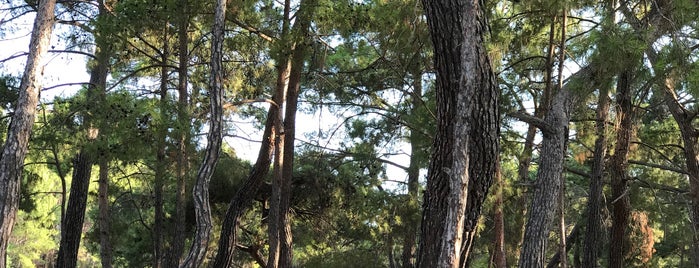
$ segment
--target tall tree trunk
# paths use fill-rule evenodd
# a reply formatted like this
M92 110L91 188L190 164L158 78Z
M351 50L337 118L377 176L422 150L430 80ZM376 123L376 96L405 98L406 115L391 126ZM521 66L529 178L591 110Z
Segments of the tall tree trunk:
M105 157L101 157L99 161L98 195L99 217L99 227L100 249L100 254L101 264L103 268L112 268L112 249L110 239L110 235L111 231L110 226L111 219L109 209L109 160Z
M518 267L544 267L546 258L545 254L548 241L549 228L552 224L557 207L556 205L561 191L561 178L563 170L563 164L566 157L565 151L568 129L569 118L574 96L569 90L564 89L559 91L554 98L551 106L544 120L537 119L543 134L542 147L537 178L533 188L532 203L529 210L530 214L527 223Z
M106 148L88 148L85 144L75 159L69 199L65 217L61 225L61 238L56 267L75 267L82 233L92 167L99 159L106 157ZM100 30L95 30L97 64L91 72L90 83L87 94L89 100L94 101L84 116L84 123L87 133L88 143L93 143L102 135L97 127L106 125L106 123L96 125L95 119L93 115L99 116L107 112L101 109L105 99L106 80L109 70L109 61L111 52L107 38ZM100 15L104 14L104 6L100 4Z
M51 35L55 21L54 13L56 0L43 0L38 2L37 13L34 23L29 46L29 52L20 86L18 99L9 129L7 137L0 156L0 267L6 267L6 252L18 207L22 170L35 117L42 80L43 59L48 50Z
M616 127L617 139L614 153L610 159L610 176L612 188L612 204L613 210L612 219L613 219L611 231L610 258L609 263L610 267L624 267L624 257L628 249L625 249L627 241L626 232L630 210L630 203L627 191L628 191L627 180L628 153L630 142L633 132L630 128L632 125L633 118L630 97L630 75L628 71L623 73L618 77L617 92L617 123Z
M559 248L559 252L561 256L560 263L560 268L567 268L566 232L565 211L565 175L560 177L561 190L559 193L559 231L560 237ZM559 47L558 59L559 63L558 68L558 87L559 91L563 86L563 70L565 63L566 26L567 16L566 8L564 2L563 7L561 25L561 33ZM567 133L566 136L566 140L565 144L567 145Z
M276 139L278 139L276 135L277 131L276 126L281 123L280 116L280 105L284 100L286 90L288 86L289 78L290 63L287 59L286 64L280 64L278 67L278 74L275 92L272 99L273 103L269 108L261 145L258 154L256 162L242 187L236 193L230 203L223 223L220 237L219 246L213 267L230 267L232 263L234 250L236 249L237 227L241 217L257 195L260 187L262 185L272 163L272 154Z
M167 167L166 160L166 153L167 125L161 125L157 131L157 137L155 150L156 156L154 183L154 221L152 235L153 233L153 268L160 268L164 259L163 255L164 219L165 215L163 208L163 190ZM167 84L169 79L167 61L169 56L168 33L167 26L163 30L163 47L161 59L160 95L160 101L159 106L160 117L164 119L168 118L167 103Z
M417 263L417 267L461 267L467 261L470 242L484 197L491 183L498 152L497 90L494 78L483 42L485 19L479 1L425 1L423 3L435 51L435 64L437 71L437 111L438 125L429 168L423 207L420 244Z
M178 85L177 126L175 130L177 137L177 143L176 176L177 180L175 212L175 219L174 234L171 241L169 258L166 259L165 268L177 267L184 251L185 244L186 208L186 185L188 178L189 163L188 154L188 146L190 142L190 125L188 91L188 64L189 60L188 45L189 7L188 0L178 0L180 10L178 36L178 51L179 57L178 70Z
M209 84L210 114L210 128L207 137L207 145L203 161L199 170L197 176L193 191L193 196L196 220L196 224L195 235L193 239L189 254L180 266L183 268L191 268L200 267L203 263L208 246L212 227L211 218L211 210L209 200L209 183L219 158L222 143L223 113L222 103L223 99L223 72L222 59L224 36L224 30L226 6L226 0L217 0L212 29L211 64L211 72Z
M690 186L689 197L691 201L691 211L689 212L693 233L692 257L695 267L699 267L699 233L697 232L699 229L699 131L693 126L693 121L696 117L696 113L691 112L681 104L675 91L675 87L678 78L676 73L672 72L664 81L664 92L667 105L679 127L683 142L685 161L689 175L689 182Z
M507 268L507 261L505 247L505 226L503 210L503 190L505 186L505 183L502 177L499 163L498 162L497 171L495 178L496 182L495 203L493 208L494 212L493 220L494 222L494 235L493 258L493 267L498 268Z
M415 217L419 212L419 202L418 198L419 182L419 168L418 153L420 149L417 143L419 136L417 130L411 128L409 138L411 149L411 154L410 161L407 172L408 178L408 196L409 200L407 206L406 214L403 218L406 233L403 242L402 257L402 268L410 268L415 266L416 238L419 224L419 220ZM412 84L413 90L411 98L411 109L416 110L423 105L422 98L423 91L422 80L422 70L413 70L412 75L413 79Z
M56 267L76 267L78 253L82 232L90 178L91 176L92 159L93 155L87 152L88 150L83 149L74 160L73 175L66 215L61 225L61 238Z
M602 217L601 219L602 209L603 180L604 174L604 160L606 156L607 143L606 134L607 130L606 125L609 110L608 87L601 87L599 93L596 117L596 138L594 150L594 159L592 165L592 175L590 179L589 194L587 206L587 222L585 231L583 259L582 262L583 267L598 267L599 252L602 247Z
M628 195L628 177L627 173L628 165L628 157L631 139L634 137L633 123L634 113L631 98L631 74L629 70L625 70L619 75L617 85L617 107L616 116L617 120L615 128L616 136L616 143L614 152L610 159L609 172L612 190L611 202L612 210L612 226L610 232L609 267L616 268L625 267L624 262L624 257L628 249L626 231L629 222L630 204L630 199Z

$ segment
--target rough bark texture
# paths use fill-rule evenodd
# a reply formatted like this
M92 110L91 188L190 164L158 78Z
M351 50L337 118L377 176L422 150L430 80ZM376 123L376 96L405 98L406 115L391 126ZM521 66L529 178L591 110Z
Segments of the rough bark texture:
M196 222L195 234L187 257L179 267L190 268L201 267L205 257L207 250L212 227L211 216L211 210L209 200L209 183L219 157L222 143L223 113L223 75L222 57L224 37L224 30L226 6L226 0L217 0L212 29L211 63L210 64L211 72L209 84L210 114L210 128L207 137L207 146L205 152L203 161L197 175L193 191L193 201L195 210Z
M69 198L65 216L61 226L61 240L58 253L57 267L75 267L83 229L84 217L87 204L87 199L92 167L95 162L106 157L107 152L101 151L106 148L93 148L97 146L84 145L79 154L74 160L73 173ZM100 130L96 128L93 115L98 115L104 112L100 106L104 103L106 83L109 67L110 50L104 36L97 33L95 37L97 43L96 54L97 63L91 71L90 84L87 94L88 98L95 102L88 109L84 118L88 141L94 145L100 135Z
M92 156L87 150L82 150L74 160L73 173L70 192L66 214L61 225L61 238L56 266L61 268L66 267L76 267L78 252L83 229L83 225L89 184L90 180L93 154Z
M488 58L483 45L483 34L485 30L485 20L479 1L423 1L435 52L435 65L437 72L437 109L438 125L430 163L424 200L420 244L417 263L417 267L459 267L466 264L470 243L483 199L491 183L498 152L497 91Z
M43 0L38 2L37 11L29 46L29 53L20 86L18 99L8 132L7 137L0 156L0 267L6 267L6 252L18 207L21 176L28 145L35 117L39 94L41 87L43 58L47 52L53 27L55 20L54 16L55 0Z
M610 159L609 172L612 190L611 200L612 212L612 226L610 232L610 244L609 267L616 268L625 267L624 262L624 257L628 251L627 245L628 241L626 234L626 230L628 226L630 209L630 200L628 194L628 177L627 173L628 165L628 156L631 139L634 135L633 124L633 109L631 100L630 83L631 78L629 71L624 71L619 75L617 85L617 107L616 116L617 120L615 128L616 136L616 143L614 152Z
M566 157L565 153L568 124L574 96L569 90L563 89L556 94L544 121L545 126L542 130L543 136L539 167L536 181L533 187L532 203L529 209L530 214L526 226L520 258L519 267L543 267L546 262L545 256L549 233L549 229L553 222L561 189L561 178L563 170L563 164Z
M594 159L592 165L592 172L590 180L589 193L587 207L587 221L584 239L584 249L582 263L583 267L598 267L599 252L602 247L602 221L601 217L602 211L602 198L604 167L604 160L606 157L607 141L606 136L606 122L608 117L609 107L608 91L606 87L602 87L600 90L596 118L596 138L594 150Z
M112 268L112 250L110 236L110 224L111 220L110 216L109 199L109 163L107 159L103 157L99 163L98 194L99 218L100 255L101 263L103 268Z

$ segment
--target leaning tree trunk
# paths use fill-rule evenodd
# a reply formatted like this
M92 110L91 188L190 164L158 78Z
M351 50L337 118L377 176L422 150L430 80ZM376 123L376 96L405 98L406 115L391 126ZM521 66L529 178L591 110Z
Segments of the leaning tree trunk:
M601 220L604 168L604 160L606 157L607 141L606 136L606 122L608 117L609 107L608 91L607 87L601 87L599 94L598 105L596 117L596 138L594 150L594 158L592 166L592 172L590 180L588 203L587 204L587 222L585 231L583 259L582 262L583 267L598 267L597 261L599 257L600 249L602 246L602 218Z
M480 206L491 183L498 151L497 90L494 77L483 43L485 20L479 1L425 1L423 3L435 51L435 66L437 70L437 113L438 125L428 172L427 187L424 198L420 243L417 267L459 267L466 262L474 225L480 213Z
M106 150L106 148L89 148L85 144L75 159L69 199L65 216L61 224L61 238L56 267L75 267L82 233L92 167L96 160L102 158L96 150ZM105 37L96 30L95 38L97 43L96 54L97 64L91 72L90 83L87 95L92 104L86 113L84 121L88 143L95 143L99 136L103 136L97 128L94 115L100 115L106 113L101 108L105 98L106 81L109 70L110 49Z
M48 50L50 38L55 21L54 14L56 0L43 0L38 2L37 11L29 46L29 53L20 86L18 99L8 132L7 137L0 156L0 267L6 267L6 252L18 207L21 176L25 158L28 148L28 144L33 125L41 87L43 59Z
M587 94L595 86L597 66L592 64L575 73L570 79L580 82L566 84L554 97L544 119L522 114L512 114L511 116L518 118L541 129L543 136L537 177L533 187L532 203L529 209L529 217L527 221L522 248L520 254L519 267L543 267L546 262L546 251L549 233L557 208L557 203L561 189L561 178L566 154L565 153L568 126L570 117L570 112L574 107L579 96ZM573 92L569 85L576 85L581 92Z
M272 149L277 138L275 126L280 125L280 108L279 104L283 102L288 83L290 64L286 60L287 64L279 64L276 89L272 99L272 103L269 108L261 145L258 154L256 162L242 187L236 193L230 203L223 223L220 237L219 246L214 262L213 267L231 267L233 259L233 254L237 244L237 229L240 218L252 203L269 170L269 167L272 162Z
M187 257L180 266L184 268L193 268L202 266L208 246L212 227L211 216L211 210L209 200L209 183L219 157L222 143L223 113L222 100L223 102L223 74L222 57L224 37L224 30L226 6L226 0L217 0L212 31L211 61L210 64L211 72L209 84L210 112L210 126L204 158L200 168L197 174L197 178L193 190L193 197L196 220L196 226L195 233L189 253Z
M519 267L543 267L546 262L546 251L549 234L549 229L553 222L561 189L561 178L563 170L563 166L566 156L565 152L568 126L574 95L568 90L564 89L559 91L554 98L551 106L544 120L541 121L539 127L542 131L543 136L539 167L536 181L533 186L532 204L529 209L529 216L526 227L523 242L520 258Z

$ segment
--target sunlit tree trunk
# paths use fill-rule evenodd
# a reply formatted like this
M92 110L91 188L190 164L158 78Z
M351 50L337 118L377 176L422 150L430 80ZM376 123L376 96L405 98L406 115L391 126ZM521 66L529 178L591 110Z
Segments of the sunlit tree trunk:
M485 18L479 1L423 1L435 52L435 65L437 72L437 132L434 142L424 199L420 241L417 267L460 267L466 263L480 207L494 176L497 158L499 126L497 108L497 90L494 77L483 43L483 36L485 29Z
M210 115L210 128L207 137L207 145L204 155L204 159L198 172L193 191L193 201L195 210L196 224L195 234L192 243L189 254L180 266L184 268L191 268L200 267L204 260L208 247L212 227L211 216L211 209L209 201L209 183L219 157L222 143L223 113L223 108L222 104L223 100L223 52L224 32L226 5L226 0L217 0L216 5L212 30L211 60L210 64L211 72L209 83Z
M6 267L6 252L18 207L22 170L35 117L42 80L43 59L48 50L50 39L55 21L54 14L56 0L43 0L38 2L37 12L30 40L28 57L18 93L18 99L5 142L0 157L0 267Z

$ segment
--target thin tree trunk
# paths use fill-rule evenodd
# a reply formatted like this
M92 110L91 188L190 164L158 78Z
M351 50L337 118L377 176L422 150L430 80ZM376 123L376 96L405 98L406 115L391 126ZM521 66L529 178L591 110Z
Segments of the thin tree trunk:
M410 161L407 172L408 178L408 196L409 200L407 206L407 212L403 217L406 235L403 242L402 257L402 268L409 268L415 266L416 240L419 222L415 217L419 212L418 201L419 179L419 166L417 153L420 149L416 143L419 138L417 130L410 129L409 139L411 148L411 154ZM422 71L415 70L412 72L413 80L413 88L411 105L413 111L423 105L422 99Z
M6 267L6 252L18 208L22 170L35 117L42 80L43 59L48 50L50 39L55 21L54 14L56 0L42 0L38 2L36 16L30 40L28 56L20 86L18 99L8 132L7 137L0 156L0 267Z
M213 267L229 267L232 263L234 250L236 249L237 227L239 223L239 219L250 205L256 196L269 170L269 167L272 162L272 149L277 139L276 133L277 133L276 127L280 122L280 108L279 104L283 103L289 80L290 63L286 60L287 64L280 64L278 68L278 75L275 92L272 99L274 103L269 108L261 145L256 162L242 187L236 193L232 199L223 222L218 251L214 262Z
M617 85L617 103L618 107L616 112L617 122L615 127L616 137L616 143L614 152L610 159L609 173L612 187L612 224L610 236L609 267L614 268L618 268L625 267L624 262L624 257L628 251L626 243L628 242L626 231L629 222L630 204L630 199L628 195L628 187L627 183L628 179L627 171L628 167L628 157L631 139L634 135L633 123L634 113L631 98L630 85L631 87L631 76L630 71L626 70L619 75Z
M203 161L197 175L197 179L194 186L193 192L193 196L196 220L196 226L195 233L189 253L187 257L179 267L186 268L193 268L202 266L208 246L212 227L211 216L211 210L209 200L209 183L219 158L222 143L223 113L222 103L223 101L223 69L222 69L225 15L226 9L226 0L217 0L212 29L211 63L211 74L209 83L210 115L210 129L207 138L207 145Z
M589 194L587 206L587 222L585 231L583 259L582 262L583 267L589 267L591 268L598 267L598 261L600 250L602 247L602 227L601 229L602 221L601 217L602 211L603 177L604 177L604 160L606 156L607 143L606 134L607 130L606 123L608 116L609 108L608 87L601 87L599 93L596 118L596 138L594 150L594 158L592 166L592 175L590 179Z
M498 162L497 171L495 177L496 183L494 211L493 222L494 220L494 237L493 260L494 268L507 268L507 261L505 247L505 226L503 210L503 190L505 186L502 177L499 163Z
M483 199L491 183L498 151L497 91L494 78L483 42L485 19L479 1L425 1L423 3L435 51L435 66L437 70L437 111L438 125L428 175L423 207L420 244L417 263L417 267L460 267L467 262L471 243Z
M190 126L188 90L188 63L189 59L188 48L188 36L187 32L189 23L188 6L188 0L178 0L181 11L179 17L178 42L179 63L178 66L178 107L176 134L178 143L176 165L177 188L176 189L175 220L174 233L170 247L170 256L165 261L165 267L169 268L173 267L177 267L184 251L185 243L185 239L186 213L185 209L186 203L186 184L188 177L189 162L187 150L190 140L189 136Z
M559 194L559 226L560 240L559 251L561 256L560 263L560 268L567 268L566 232L565 213L565 175L560 177L561 190ZM558 87L559 91L563 86L563 71L565 60L566 23L567 19L567 16L564 3L564 9L562 13L560 45L559 49L558 82ZM567 144L567 134L566 136L566 146Z
M100 254L101 264L103 268L112 268L112 249L110 239L110 223L111 221L109 209L109 163L107 157L101 157L99 161L98 197L99 215Z
M163 236L164 224L163 195L163 190L167 167L166 162L166 151L165 151L167 135L167 126L163 125L157 131L157 138L155 150L156 156L154 183L154 212L153 237L153 268L160 268L163 260ZM160 114L161 118L167 118L167 85L169 78L167 64L167 60L169 56L168 33L168 28L163 28L163 46L161 62L160 93Z

